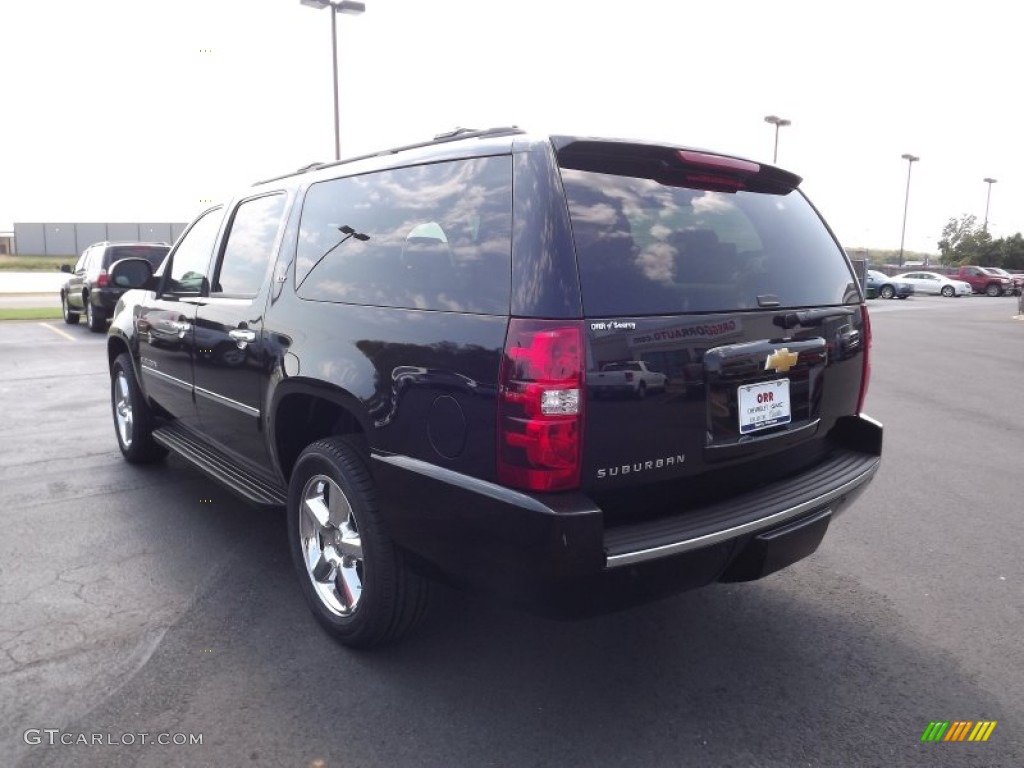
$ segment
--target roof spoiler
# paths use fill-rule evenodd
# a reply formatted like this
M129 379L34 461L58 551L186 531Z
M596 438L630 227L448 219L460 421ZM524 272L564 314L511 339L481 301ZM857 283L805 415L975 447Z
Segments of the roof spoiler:
M680 186L726 192L745 190L764 193L785 194L798 187L802 180L800 176L777 167L727 155L678 147L630 142L552 137L560 166L579 170L652 179L668 186Z

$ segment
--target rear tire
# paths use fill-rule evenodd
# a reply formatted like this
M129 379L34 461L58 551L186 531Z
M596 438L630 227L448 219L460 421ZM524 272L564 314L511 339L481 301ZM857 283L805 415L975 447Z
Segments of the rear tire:
M885 299L892 299L895 293L893 286L889 285L883 285L880 290L879 293L880 296Z
M64 322L69 325L76 325L79 323L80 317L79 313L71 311L67 302L67 297L65 293L61 293L61 297L62 311Z
M946 285L941 290L941 295L948 298L955 296L955 291L952 286Z
M394 641L411 631L424 618L429 601L429 582L409 568L404 556L387 535L380 522L374 484L362 455L342 437L331 437L311 443L298 458L289 485L287 516L290 550L304 596L320 625L341 644L356 648L370 648Z
M85 303L87 324L90 330L97 333L102 332L106 329L106 320L104 315L94 307L90 297L85 297Z
M161 459L167 454L167 450L153 441L152 436L155 421L138 384L130 355L124 352L117 357L111 369L111 404L116 435L121 453L129 463L138 464L152 463Z
M638 386L636 394L638 398L642 400L646 398L647 392L647 388L646 383L641 381Z

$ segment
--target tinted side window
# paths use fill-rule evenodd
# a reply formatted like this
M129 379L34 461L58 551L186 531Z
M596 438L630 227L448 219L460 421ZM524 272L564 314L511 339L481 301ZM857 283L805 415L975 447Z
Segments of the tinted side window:
M296 262L296 281L299 297L315 300L462 312L507 313L510 287L512 161L510 155L431 164L321 182L310 187L303 205Z
M202 215L180 239L171 257L170 274L164 288L165 292L181 294L198 294L203 292L206 286L212 253L219 227L221 216L221 209L214 209Z
M844 256L813 209L799 191L777 194L743 191L732 193L665 185L655 180L562 168L562 176L566 190L581 279L584 307L587 314L662 314L759 308L758 296L773 296L782 307L816 306L860 301Z
M99 264L104 248L102 247L91 247L86 254L85 270L88 275L94 275L98 273L99 269Z
M273 254L273 249L281 223L286 198L285 194L274 194L242 202L236 209L213 287L214 292L243 295L255 295L262 284Z

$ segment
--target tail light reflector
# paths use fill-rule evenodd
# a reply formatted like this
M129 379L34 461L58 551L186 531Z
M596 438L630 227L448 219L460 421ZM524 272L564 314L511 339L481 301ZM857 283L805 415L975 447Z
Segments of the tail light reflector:
M582 322L542 320L512 319L509 324L500 377L498 420L497 468L499 482L508 486L533 491L558 491L579 487L582 452L585 371Z
M109 282L107 271L103 268L98 275L96 283L97 287L103 288L108 286Z
M870 356L871 340L871 328L869 315L867 306L863 304L861 308L863 324L863 366L862 379L858 397L857 412L859 415L863 410L864 403L867 395L871 371Z

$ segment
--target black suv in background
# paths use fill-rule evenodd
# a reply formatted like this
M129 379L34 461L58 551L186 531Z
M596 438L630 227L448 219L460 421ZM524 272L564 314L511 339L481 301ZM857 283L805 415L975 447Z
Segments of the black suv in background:
M262 182L195 219L155 274L149 260L127 259L114 266L109 281L126 289L107 335L113 416L119 448L129 462L153 461L170 450L255 504L285 506L292 557L307 601L323 627L347 645L370 646L399 637L423 616L431 578L487 589L541 609L575 613L616 608L711 582L759 579L814 552L832 520L861 492L879 467L883 428L862 413L869 377L870 326L859 283L842 248L798 187L801 178L769 165L671 145L526 134L512 128L455 134ZM598 398L587 377L627 360L663 373L666 385L642 398Z
M171 248L167 243L101 242L89 246L82 254L73 269L67 264L61 270L70 274L60 292L64 321L69 324L78 324L81 313L85 313L89 329L96 332L104 331L118 299L125 290L110 283L108 272L114 262L124 258L143 258L149 261L154 269L158 267Z

